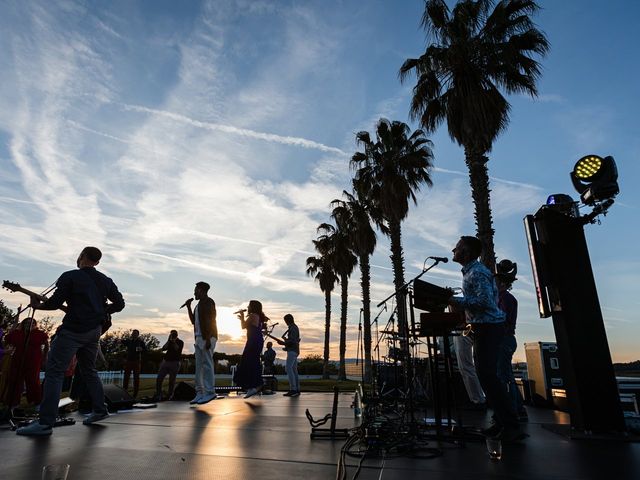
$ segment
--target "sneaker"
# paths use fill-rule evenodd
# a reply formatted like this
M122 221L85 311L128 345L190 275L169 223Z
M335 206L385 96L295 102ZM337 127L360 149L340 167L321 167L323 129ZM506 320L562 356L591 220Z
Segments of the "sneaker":
M52 434L52 426L48 425L42 425L36 420L26 426L21 427L16 430L16 435L31 436L46 436Z
M251 397L257 394L258 392L259 391L255 388L253 387L248 389L244 397L246 399Z
M83 424L86 425L91 425L100 421L101 421L106 418L109 417L109 413L105 411L106 412L97 413L93 413L83 420Z
M203 394L198 393L189 403L192 405L199 403L199 402L203 396Z
M290 396L291 397L296 397L300 396L300 391L293 391Z
M292 396L292 395L294 392L290 390L288 391L282 395L288 397Z
M200 405L205 404L211 401L216 399L217 397L216 393L213 393L209 394L203 394L197 402Z

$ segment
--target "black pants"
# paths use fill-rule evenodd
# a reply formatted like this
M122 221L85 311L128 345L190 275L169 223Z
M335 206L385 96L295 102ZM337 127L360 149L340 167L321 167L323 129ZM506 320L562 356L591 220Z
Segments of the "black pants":
M489 405L494 411L494 417L500 426L507 427L518 427L517 415L507 392L498 376L498 361L501 347L505 333L505 324L473 324L474 338L474 349L476 370L481 385Z

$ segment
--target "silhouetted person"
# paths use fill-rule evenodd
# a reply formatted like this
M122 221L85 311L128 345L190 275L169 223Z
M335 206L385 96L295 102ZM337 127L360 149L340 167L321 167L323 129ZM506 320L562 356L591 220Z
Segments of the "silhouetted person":
M140 333L137 329L133 329L130 339L122 340L122 344L126 347L126 359L124 365L123 389L128 391L130 377L133 372L133 385L134 383L133 397L137 398L139 390L142 359L142 353L148 351L144 341L140 337Z
M25 318L18 326L6 335L5 342L14 348L10 369L7 393L12 392L12 397L8 402L11 407L19 405L24 386L26 390L26 397L29 404L36 405L41 404L42 392L39 377L44 358L46 359L49 346L48 335L37 328L37 321L32 318Z
M99 339L102 332L102 325L109 314L121 311L125 305L124 299L111 279L95 269L103 254L95 247L85 247L76 261L78 269L65 272L58 279L55 292L49 299L42 302L36 297L32 297L31 305L34 309L51 310L60 309L66 302L66 313L51 345L46 367L43 397L40 408L39 422L34 422L17 430L17 435L50 435L56 419L64 373L75 353L79 367L91 396L93 413L83 421L86 426L106 418L108 414L104 401L103 387L96 370L95 365Z
M498 307L505 313L506 323L506 332L501 347L498 360L498 376L503 383L504 388L508 391L512 402L512 406L518 414L519 420L527 421L528 416L523 404L523 399L516 383L512 368L512 359L517 347L517 343L515 335L518 309L518 301L509 291L512 287L513 283L516 279L515 272L516 265L508 260L502 260L497 267L498 271L495 275L496 282L499 292ZM508 273L500 272L500 265L513 266L513 271Z
M275 371L275 360L277 355L274 349L272 348L273 344L272 342L267 342L265 350L262 355L263 365L263 375L274 375Z
M235 372L234 382L246 391L245 398L248 398L260 392L262 388L263 384L262 374L260 364L260 355L262 351L264 339L262 333L263 327L268 319L264 314L262 310L262 304L256 300L251 300L247 308L248 315L245 321L244 309L237 314L241 322L241 327L246 330L246 341L240 364Z
M185 303L188 309L189 318L194 327L195 347L195 373L196 395L189 404L204 404L216 398L215 387L215 373L213 355L217 341L218 335L216 319L217 315L215 302L207 295L210 287L206 282L197 282L194 291L194 297L199 302L192 312L191 305L193 299L188 299Z
M283 345L284 349L287 353L286 368L289 384L289 391L283 396L296 397L300 395L300 389L297 365L297 360L300 352L299 347L300 340L299 327L295 324L294 317L290 314L285 314L284 320L288 327L287 331L283 335L283 340L276 340L279 344Z
M513 441L523 438L517 418L507 393L498 377L498 358L505 332L505 314L497 307L498 291L492 273L478 259L482 251L482 242L475 237L462 236L453 250L453 261L462 265L463 280L462 289L463 297L455 296L450 299L450 304L455 308L465 309L467 323L472 324L477 374L487 399L488 404L494 411L495 424L483 432L488 436L498 436L504 441Z
M179 370L181 358L184 342L178 338L178 332L175 330L171 330L168 340L163 346L161 350L165 352L163 360L160 365L156 381L156 400L162 400L162 384L165 376L169 374L169 388L167 397L171 400L174 390L176 377Z

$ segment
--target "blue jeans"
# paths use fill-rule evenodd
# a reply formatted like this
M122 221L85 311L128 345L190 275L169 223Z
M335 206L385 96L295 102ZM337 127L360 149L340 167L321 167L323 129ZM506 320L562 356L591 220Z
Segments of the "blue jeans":
M500 347L497 367L498 377L509 394L513 407L516 412L522 411L523 407L523 400L519 389L516 384L512 369L512 358L517 348L517 342L514 335L505 335Z
M298 353L291 351L287 351L286 370L289 383L289 387L290 391L294 391L299 392L300 390L298 371L297 367L297 363Z
M77 366L91 398L93 413L106 413L107 411L104 401L104 395L103 386L95 368L98 344L101 333L101 326L87 332L77 333L64 328L59 329L51 344L51 348L47 360L42 403L41 401L39 420L40 424L53 426L56 420L64 376L74 354L77 356Z

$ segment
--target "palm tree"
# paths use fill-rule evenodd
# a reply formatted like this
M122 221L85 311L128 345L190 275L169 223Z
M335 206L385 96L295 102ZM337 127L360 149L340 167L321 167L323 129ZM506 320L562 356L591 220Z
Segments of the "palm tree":
M530 17L539 8L533 0L503 0L494 5L494 0L462 0L451 11L443 0L427 0L421 24L426 31L430 44L421 58L405 60L399 73L402 83L411 72L415 72L417 78L410 111L411 117L419 120L423 128L431 134L445 119L450 137L464 148L474 205L477 235L484 243L482 261L493 270L495 262L489 183L486 154L490 151L496 138L508 126L510 105L500 92L537 95L536 83L541 73L539 64L532 57L536 54L544 57L550 46L544 34L536 28Z
M433 156L430 142L419 129L411 133L409 126L402 122L381 118L376 127L376 142L373 142L368 132L363 131L356 134L357 143L364 147L364 152L355 152L351 161L352 168L357 169L354 178L354 186L359 197L379 211L387 227L391 245L394 284L397 292L404 286L404 263L401 236L401 223L408 214L410 200L416 203L416 194L423 184L432 185L429 171L432 166ZM405 302L398 302L399 332L406 338L407 317Z
M318 228L318 233L325 232L318 237L319 241L326 242L331 246L331 258L335 272L339 277L341 288L341 317L340 330L339 353L339 367L338 380L346 380L346 340L347 318L348 296L348 280L354 269L357 264L357 258L352 251L348 231L333 226L327 223L323 223Z
M326 247L326 243L315 239L313 243L320 255L308 257L306 261L306 271L307 275L312 276L319 284L321 290L325 296L325 333L323 363L323 379L329 379L329 354L330 336L331 314L331 294L337 281L337 277L334 270L332 261L329 256L329 252L325 251Z
M374 212L350 193L343 191L344 200L337 199L331 202L333 209L331 215L339 229L347 233L351 250L357 255L361 273L361 281L363 312L364 381L369 382L372 374L371 335L370 283L370 257L374 252L377 241L375 231L371 224L371 220L380 224L381 228L385 228L381 220L375 221L376 216Z

